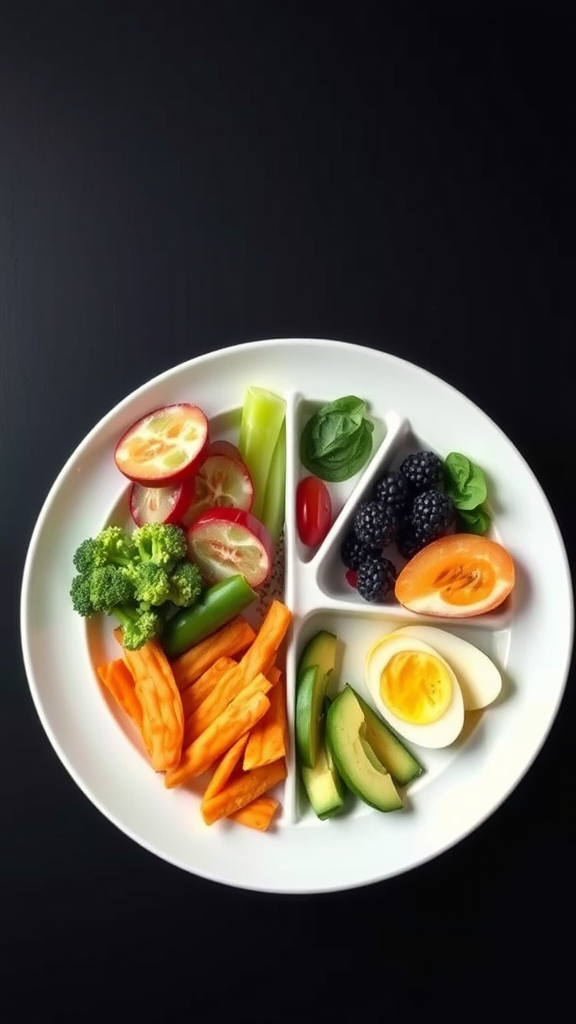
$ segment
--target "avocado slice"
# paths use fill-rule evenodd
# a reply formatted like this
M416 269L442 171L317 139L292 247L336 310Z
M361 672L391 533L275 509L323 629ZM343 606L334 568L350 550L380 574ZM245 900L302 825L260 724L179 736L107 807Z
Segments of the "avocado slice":
M321 630L313 636L307 645L299 661L297 672L295 730L296 745L301 765L310 768L315 766L322 743L322 730L323 704L330 676L334 669L336 654L337 639L334 634Z
M358 693L354 691L365 717L366 729L366 738L378 759L391 775L396 783L401 786L405 786L424 773L424 767L405 746L399 738Z
M329 707L326 725L326 737L328 748L338 771L348 788L367 804L385 813L403 808L403 801L397 790L391 775L381 763L367 738L366 720L362 706L354 690L347 684Z
M313 768L301 765L301 774L308 798L313 810L320 819L324 820L338 813L344 805L347 793L347 789L334 763L333 759L323 736L316 762ZM324 706L324 716L326 716L330 703L329 699L325 697Z

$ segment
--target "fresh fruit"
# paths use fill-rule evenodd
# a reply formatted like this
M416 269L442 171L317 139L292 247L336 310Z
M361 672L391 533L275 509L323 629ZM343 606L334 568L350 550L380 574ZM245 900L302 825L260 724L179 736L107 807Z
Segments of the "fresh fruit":
M378 759L391 775L396 783L401 786L405 786L425 772L423 766L417 759L406 747L401 740L378 715L368 703L356 692L356 696L364 714L366 725L366 737Z
M403 803L391 775L378 759L367 737L366 720L362 706L354 690L347 684L331 704L327 715L326 730L327 745L339 773L348 788L367 804L384 813L402 808Z
M298 483L296 495L296 518L298 533L302 543L309 547L316 547L324 540L332 523L332 505L330 493L325 483L315 476L309 475L302 478Z
M175 659L215 632L242 612L257 598L257 594L250 586L242 574L234 574L205 589L197 603L191 608L182 609L166 621L161 636L162 647L170 659Z
M301 765L311 768L315 766L322 743L322 721L327 688L335 666L337 650L337 640L336 635L325 630L320 630L310 639L299 660L297 671L295 730L296 745L300 759Z
M386 473L376 482L374 491L376 503L385 508L389 508L398 515L403 512L408 501L410 490L409 484L407 478L400 472L391 471Z
M254 503L252 509L253 514L262 521L268 479L277 442L285 419L286 403L284 399L270 391L260 387L253 387L246 388L241 414L238 446L241 456L251 475L254 487Z
M314 767L301 766L301 774L308 799L315 813L321 820L325 820L335 815L343 808L347 793L346 787L337 769L323 736ZM324 724L330 703L326 698L324 710Z
M401 570L395 585L395 596L400 603L410 610L423 614L453 617L467 617L487 612L499 606L512 592L515 581L515 569L512 557L500 543L479 535L458 533L441 538L424 547Z
M356 576L356 587L360 596L365 600L371 602L381 602L393 594L396 577L396 569L391 560L375 552L371 552L359 566Z
M344 540L341 546L340 553L343 564L349 569L356 571L372 551L357 538L356 534L352 531Z
M250 474L244 463L238 458L234 458L227 454L209 453L195 475L195 494L187 516L187 522L192 523L210 509L220 507L231 507L250 511L254 498L254 489Z
M455 523L455 512L453 504L450 498L436 489L420 492L414 499L409 509L406 524L416 542L421 546L429 543L446 534Z
M365 680L366 686L379 712L387 723L401 736L409 742L428 748L441 748L449 745L460 735L464 722L464 704L461 690L454 672L448 662L429 645L415 638L398 635L383 642L378 641L368 650L365 661Z
M382 507L375 500L361 503L354 516L353 526L355 534L362 544L371 549L380 549L390 545L395 538L397 526L397 518L392 509Z
M469 642L447 631L436 627L423 625L410 625L397 628L380 641L385 644L389 639L399 636L418 639L428 644L449 663L456 675L463 696L465 711L485 708L497 698L502 689L502 676L494 662L483 652Z
M225 455L234 459L241 459L240 451L236 445L225 439L214 439L208 444L207 455Z
M114 457L117 468L131 481L147 486L167 486L174 485L193 473L202 461L209 438L209 428L207 419L200 407L187 403L176 403L153 410L133 423L117 442Z
M273 554L273 544L269 533L262 523L251 513L240 509L222 507L209 510L201 515L187 530L188 555L191 561L198 565L206 582L212 583L238 573L244 575L250 586L256 588L266 580L271 570Z
M442 461L434 451L420 451L407 455L400 465L400 471L408 482L412 495L437 487L440 483L442 478Z
M195 489L195 477L191 476L178 484L166 487L148 487L135 483L131 485L129 500L130 511L135 524L140 526L146 523L158 523L177 524L181 523L194 497Z

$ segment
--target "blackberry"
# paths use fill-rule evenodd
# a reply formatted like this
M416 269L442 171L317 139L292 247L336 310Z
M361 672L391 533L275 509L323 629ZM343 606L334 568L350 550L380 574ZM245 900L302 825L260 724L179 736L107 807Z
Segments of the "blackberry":
M454 520L454 507L450 498L437 490L431 489L416 496L409 511L407 524L416 541L426 544L446 534Z
M408 455L401 464L400 472L408 482L412 495L418 494L437 487L441 480L442 472L442 461L433 451L421 451Z
M408 561L425 546L425 542L417 540L409 524L402 524L397 536L396 543L397 548L401 556Z
M342 561L346 568L353 570L357 570L362 562L364 561L370 552L370 549L360 541L353 531L344 540L341 546L340 552Z
M387 558L372 554L363 561L358 569L356 585L358 592L363 599L370 602L378 602L384 600L393 592L397 574L394 564Z
M356 536L361 543L373 550L388 546L394 540L397 526L396 516L391 509L383 508L375 501L369 501L361 504L355 513L353 525Z
M393 471L387 473L376 482L375 489L375 499L378 504L385 508L389 508L397 514L403 513L408 500L410 491L408 480L402 473Z

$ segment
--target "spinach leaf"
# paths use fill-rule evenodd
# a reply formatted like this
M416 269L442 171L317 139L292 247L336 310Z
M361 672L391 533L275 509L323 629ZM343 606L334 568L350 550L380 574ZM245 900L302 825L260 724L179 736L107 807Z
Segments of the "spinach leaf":
M302 433L300 447L300 457L303 464L309 471L324 480L334 482L345 480L356 474L369 459L372 449L373 423L365 417L365 403L355 396L345 396L321 407L307 422Z
M479 506L472 510L459 510L458 514L461 521L468 532L481 535L487 532L491 524L491 517L485 508Z
M445 487L446 492L458 510L473 511L487 499L487 488L485 478L482 470L463 454L456 452L451 452L444 461L443 467Z

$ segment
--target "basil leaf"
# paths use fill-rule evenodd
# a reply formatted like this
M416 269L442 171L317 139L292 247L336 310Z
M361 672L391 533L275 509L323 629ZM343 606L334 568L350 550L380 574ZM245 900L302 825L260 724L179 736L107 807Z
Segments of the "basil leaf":
M445 487L446 492L458 510L473 510L487 499L487 487L483 471L475 464L461 453L453 452L446 457L443 464Z
M355 396L345 396L323 406L312 415L305 425L301 436L300 449L300 458L307 470L323 479L335 482L345 480L354 475L369 458L372 450L372 434L374 427L372 422L364 417L366 406L364 402Z
M468 532L481 535L486 533L490 526L492 521L490 514L481 506L471 510L459 510L458 514L462 524Z
M329 415L320 417L315 424L312 433L315 457L320 458L332 451L344 449L349 441L362 428L346 415L335 413Z
M358 473L368 460L372 452L372 430L368 428L367 424L363 424L359 443L355 446L355 450L351 457L348 452L346 459L339 462L335 461L322 460L318 462L303 462L308 470L326 482L341 482L346 480Z
M355 396L346 396L326 404L318 411L321 416L334 414L345 415L351 419L357 428L360 426L364 418L366 407L364 401Z

